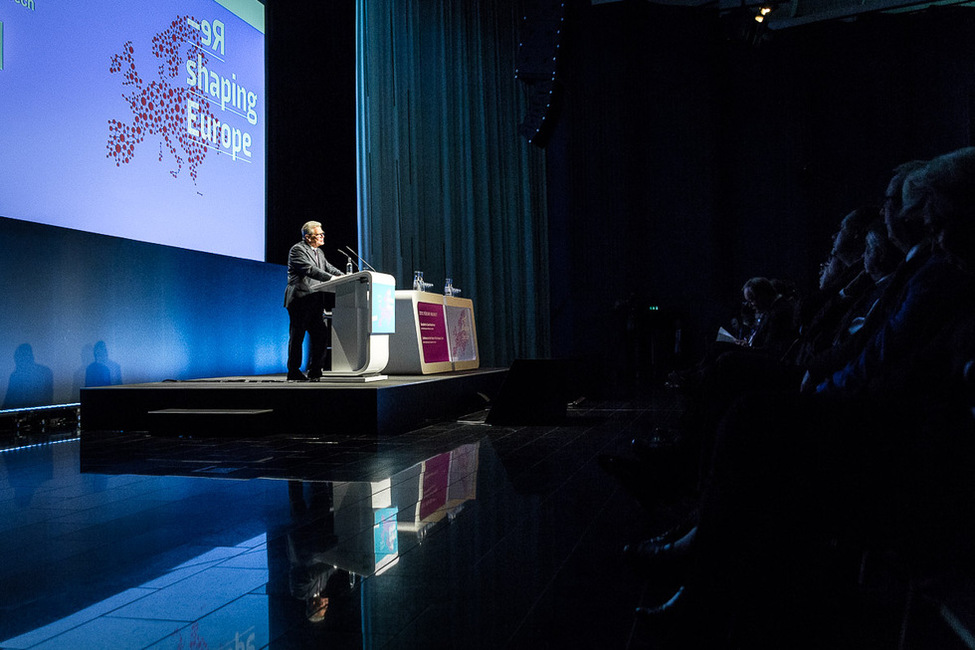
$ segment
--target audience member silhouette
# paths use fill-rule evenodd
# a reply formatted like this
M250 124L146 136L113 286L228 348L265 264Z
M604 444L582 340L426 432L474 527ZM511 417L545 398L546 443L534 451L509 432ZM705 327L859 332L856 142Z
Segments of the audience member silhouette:
M718 429L709 478L699 502L697 525L688 536L643 545L633 554L646 571L681 558L686 569L684 586L664 605L637 610L651 620L676 624L685 642L773 647L814 645L808 633L836 601L831 549L837 539L870 543L882 540L898 550L914 566L923 567L966 560L968 541L958 534L958 516L971 514L973 481L967 462L975 453L975 439L970 435L972 398L965 373L975 352L975 151L970 148L935 158L927 164L898 168L888 190L887 224L892 240L909 253L885 288L867 323L881 307L885 315L870 329L859 353L810 393L786 392L745 395L731 408ZM709 626L692 625L706 611ZM924 255L925 241L933 242L936 250Z
M866 206L852 211L843 218L837 231L833 236L833 247L821 273L819 290L800 304L798 316L800 335L794 354L787 360L800 367L806 367L819 355L830 348L835 340L840 324L853 305L872 289L873 283L863 267L864 243L869 225L878 215L877 208Z
M753 391L785 387L799 387L805 368L829 352L843 323L854 315L874 285L863 264L865 238L871 220L877 222L878 208L868 206L852 211L844 217L832 239L829 267L834 275L823 273L819 295L803 304L812 314L796 335L796 321L801 321L802 309L797 307L795 299L783 300L786 294L777 290L779 310L772 321L780 331L775 345L767 348L764 355L727 346L707 364L699 367L693 391L689 391L690 402L681 419L676 460L697 478L692 482L697 488L709 472L713 441L718 421L740 395ZM632 449L645 462L649 462L653 452L644 441L634 440Z
M884 221L878 218L870 226L867 232L863 257L863 270L872 281L869 291L864 292L852 302L849 309L840 321L833 343L833 347L841 346L849 336L855 335L862 325L866 315L882 294L892 275L904 258L903 254L890 240Z
M773 358L780 358L788 349L795 339L795 305L793 300L779 292L772 281L763 277L755 277L746 282L743 288L744 299L754 310L757 315L757 326L747 342L747 348L753 351L759 351Z
M839 307L831 332L825 332L818 344L811 342L796 360L800 370L805 372L802 385L821 382L828 373L843 365L856 354L871 329L863 330L867 317L882 298L896 270L903 261L905 255L892 243L883 220L877 219L871 224L866 236L862 266L863 272L857 280L865 280L859 290L851 291L846 288L840 291L834 304ZM828 346L824 345L830 333L833 337Z
M748 335L733 341L715 341L701 360L694 366L686 370L672 373L669 379L670 385L693 391L697 389L717 360L726 353L744 350L774 359L780 358L793 344L795 337L795 302L792 297L779 293L774 282L764 277L752 277L742 286L743 310L743 321L748 312L754 313L754 325ZM779 286L788 286L791 294L792 286L779 281Z
M759 358L740 354L726 354L717 359L682 420L683 435L697 451L699 457L698 482L703 481L710 471L713 442L718 422L738 397L751 391L786 390L797 389L820 381L855 357L886 312L881 308L865 329L866 318L880 301L893 275L892 271L903 258L886 233L887 226L877 218L878 210L870 205L854 210L844 217L833 239L829 268L842 268L834 275L823 274L819 294L810 302L819 308L803 323L793 352L778 359ZM870 257L873 273L866 268L866 242L869 237L874 242ZM912 242L924 233L913 231L903 238ZM901 220L898 202L896 215L892 210L889 219ZM898 178L897 187L904 182Z
M696 399L717 365L726 357L738 355L749 357L757 364L776 363L793 343L795 336L795 315L794 286L781 281L775 282L764 277L753 277L742 286L743 314L750 312L755 315L754 328L748 337L734 342L716 341L698 365L681 373L673 373L670 379L672 385L678 384ZM629 458L613 455L602 455L599 459L601 467L616 479L641 502L649 507L664 490L669 495L680 493L697 473L692 468L701 464L702 432L694 424L684 422L685 434L677 446L667 444L662 448L655 443L639 439L633 441L633 450L638 458ZM787 292L782 293L776 285Z

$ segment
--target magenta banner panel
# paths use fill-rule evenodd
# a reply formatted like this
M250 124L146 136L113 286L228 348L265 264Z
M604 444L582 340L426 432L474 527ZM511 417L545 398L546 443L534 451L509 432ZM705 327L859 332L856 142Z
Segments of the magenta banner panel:
M450 362L450 352L447 339L446 324L443 304L418 302L417 306L423 359L425 363Z

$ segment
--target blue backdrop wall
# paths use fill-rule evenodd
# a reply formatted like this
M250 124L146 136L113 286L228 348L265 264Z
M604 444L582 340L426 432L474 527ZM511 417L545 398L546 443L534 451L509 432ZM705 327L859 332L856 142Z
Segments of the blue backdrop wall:
M288 317L282 305L286 276L285 267L0 218L0 283L3 299L0 317L0 407L11 408L77 402L82 386L285 372Z

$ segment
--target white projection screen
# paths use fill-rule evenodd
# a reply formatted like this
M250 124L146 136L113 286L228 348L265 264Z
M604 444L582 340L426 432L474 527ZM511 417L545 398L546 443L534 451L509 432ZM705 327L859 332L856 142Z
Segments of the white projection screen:
M5 0L0 5L0 216L263 262L265 254L265 167L266 163L264 7L258 0L155 0L146 3L127 0Z

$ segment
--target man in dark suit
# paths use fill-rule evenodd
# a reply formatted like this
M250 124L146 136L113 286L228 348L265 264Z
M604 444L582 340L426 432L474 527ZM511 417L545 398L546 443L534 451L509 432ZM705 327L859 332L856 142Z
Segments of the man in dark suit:
M289 252L288 269L288 284L285 292L284 305L288 309L290 319L287 368L289 380L301 381L321 378L325 360L329 330L323 316L326 306L326 299L331 295L314 290L318 283L343 275L341 271L329 263L319 249L325 238L320 222L310 221L302 226L303 240L294 245ZM304 338L306 332L310 335L311 350L306 374L301 371Z

